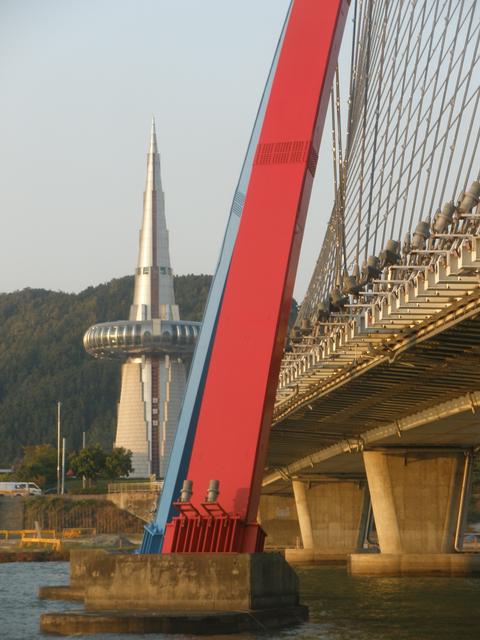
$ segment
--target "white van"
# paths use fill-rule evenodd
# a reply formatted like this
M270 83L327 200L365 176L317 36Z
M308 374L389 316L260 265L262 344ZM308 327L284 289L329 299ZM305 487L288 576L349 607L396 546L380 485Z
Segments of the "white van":
M35 495L41 495L42 491L36 483L30 482L17 482L0 482L0 495L18 496Z

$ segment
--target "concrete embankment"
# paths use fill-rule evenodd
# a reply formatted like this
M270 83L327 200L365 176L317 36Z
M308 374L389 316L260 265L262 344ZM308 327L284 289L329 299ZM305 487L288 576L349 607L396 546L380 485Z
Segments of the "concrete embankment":
M33 529L38 526L43 529L60 531L69 528L93 528L100 534L122 533L133 534L143 532L144 520L137 515L110 500L110 496L103 495L79 496L44 496L23 498L19 497L0 497L0 530L10 530Z
M143 532L143 520L110 502L103 496L68 496L63 497L47 496L24 498L7 496L0 499L0 562L24 562L68 560L71 548L80 547L96 547L110 549L129 549L135 547Z
M118 507L106 498L108 496L72 496L66 497L46 496L27 498L24 502L24 528L28 529L35 528L37 522L42 529L52 529L59 531L69 528L94 528L98 534L113 534L117 533L132 534L143 532L144 521L127 511Z

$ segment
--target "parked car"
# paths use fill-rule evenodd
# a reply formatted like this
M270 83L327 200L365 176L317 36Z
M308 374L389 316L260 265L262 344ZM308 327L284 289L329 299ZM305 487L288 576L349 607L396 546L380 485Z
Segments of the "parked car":
M36 483L30 482L18 482L15 481L11 482L0 482L0 495L18 496L35 495L41 495L42 491Z

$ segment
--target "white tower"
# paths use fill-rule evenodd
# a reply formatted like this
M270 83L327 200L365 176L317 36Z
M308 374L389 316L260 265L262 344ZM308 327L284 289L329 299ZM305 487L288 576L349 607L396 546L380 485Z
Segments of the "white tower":
M164 194L161 186L160 165L154 120L152 122L150 143L147 159L147 176L144 196L143 219L140 233L139 254L135 277L134 299L130 309L129 320L95 325L87 330L84 339L85 349L96 357L123 357L121 390L118 411L115 446L132 450L133 477L165 476L175 433L186 381L184 358L191 354L200 324L180 321L178 307L175 302L172 270L170 264L168 232L166 225Z

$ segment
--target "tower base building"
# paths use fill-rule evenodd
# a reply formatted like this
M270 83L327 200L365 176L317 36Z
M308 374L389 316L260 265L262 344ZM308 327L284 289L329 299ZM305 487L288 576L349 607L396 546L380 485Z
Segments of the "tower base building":
M118 408L117 429L115 446L130 449L133 453L133 465L136 477L146 477L154 473L158 464L158 474L161 479L165 476L185 389L186 379L185 364L181 358L164 357L153 358L148 361L144 358L132 358L122 365L120 398ZM151 414L151 426L146 416Z

